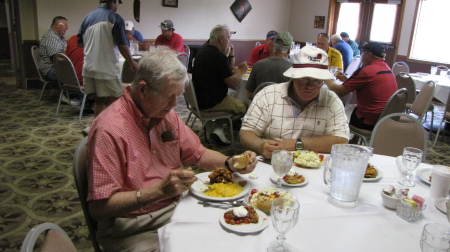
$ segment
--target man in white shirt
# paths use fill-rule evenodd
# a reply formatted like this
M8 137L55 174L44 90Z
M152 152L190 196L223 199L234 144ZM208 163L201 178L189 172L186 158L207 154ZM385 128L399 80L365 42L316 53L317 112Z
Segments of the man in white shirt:
M273 150L283 149L291 151L298 150L309 150L324 153L331 153L331 145L348 143L349 135L349 129L343 105L336 94L323 87L324 80L330 80L334 78L328 70L328 57L326 52L318 48L306 46L294 54L292 67L283 74L292 79L288 82L269 86L257 93L244 118L240 132L240 138L243 146L267 158L271 158Z

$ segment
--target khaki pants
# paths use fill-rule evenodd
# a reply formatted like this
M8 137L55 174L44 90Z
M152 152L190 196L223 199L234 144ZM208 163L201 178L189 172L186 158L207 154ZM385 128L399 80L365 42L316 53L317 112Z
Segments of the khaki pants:
M118 251L122 252L129 251L148 251L155 252L159 251L159 243L157 229L168 223L178 202L173 202L169 205L156 211L146 214L129 218L111 218L99 221L98 224L97 239L102 248L107 251Z

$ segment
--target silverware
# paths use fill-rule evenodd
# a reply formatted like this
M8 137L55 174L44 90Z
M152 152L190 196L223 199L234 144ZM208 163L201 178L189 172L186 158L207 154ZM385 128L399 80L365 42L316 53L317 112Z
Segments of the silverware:
M198 201L198 204L200 204L204 206L205 207L210 207L227 208L236 207L246 205L245 201L243 200L238 200L236 201L228 201L218 202L202 201Z
M196 177L199 181L203 183L203 185L207 186L209 189L210 185L210 184L204 181L197 176Z

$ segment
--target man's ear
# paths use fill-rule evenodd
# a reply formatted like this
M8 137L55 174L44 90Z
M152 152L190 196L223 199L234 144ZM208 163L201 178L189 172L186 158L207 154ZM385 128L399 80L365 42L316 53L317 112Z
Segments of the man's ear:
M143 94L145 93L146 85L147 84L144 80L140 80L142 81L139 81L138 86L138 90L139 94Z

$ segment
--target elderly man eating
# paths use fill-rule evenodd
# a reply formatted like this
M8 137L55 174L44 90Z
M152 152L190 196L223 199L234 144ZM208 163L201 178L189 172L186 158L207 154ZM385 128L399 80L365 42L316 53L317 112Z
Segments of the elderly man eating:
M144 55L140 61L136 76L130 87L124 90L123 96L94 119L90 132L87 147L89 172L88 176L89 186L88 201L92 217L98 221L97 239L105 251L159 251L157 229L168 223L182 192L189 190L191 184L197 180L191 168L184 169L184 166L195 165L208 171L218 167L226 167L233 172L235 159L204 147L194 132L184 124L172 108L177 105L177 96L181 95L189 80L186 69L171 50L167 49ZM247 151L250 157L250 163L238 173L251 173L257 164L255 152Z
M256 94L244 119L240 133L240 138L245 148L252 150L267 158L271 158L273 151L281 149L290 150L310 150L325 153L329 153L333 144L348 143L349 130L343 105L336 94L323 87L324 80L330 80L334 78L328 70L328 60L327 53L321 49L310 46L306 46L294 54L293 66L283 74L292 79L288 82L266 87Z

